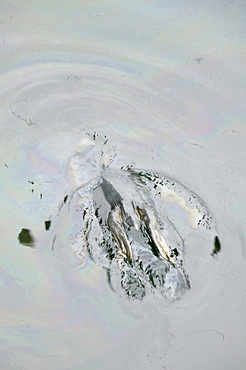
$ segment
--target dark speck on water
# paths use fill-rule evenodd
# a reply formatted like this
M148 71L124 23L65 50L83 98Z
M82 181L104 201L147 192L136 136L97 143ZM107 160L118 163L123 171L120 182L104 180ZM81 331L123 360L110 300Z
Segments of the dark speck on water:
M51 220L47 220L49 221L45 221L45 228L47 232L50 228L51 224Z
M220 252L221 248L221 246L218 236L215 236L214 243L214 248L212 254L211 254L212 256L216 255Z
M29 247L33 248L35 243L34 240L33 236L31 234L30 230L28 229L23 228L19 234L18 237L19 243Z

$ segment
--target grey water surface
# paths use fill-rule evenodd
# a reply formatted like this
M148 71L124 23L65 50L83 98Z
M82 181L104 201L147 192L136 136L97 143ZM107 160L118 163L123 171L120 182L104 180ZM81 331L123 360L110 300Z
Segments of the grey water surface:
M0 1L0 93L1 103L0 126L0 218L1 222L0 263L0 368L8 370L38 369L104 370L127 369L206 370L245 369L246 319L245 182L246 155L245 66L245 1L148 1L18 1Z

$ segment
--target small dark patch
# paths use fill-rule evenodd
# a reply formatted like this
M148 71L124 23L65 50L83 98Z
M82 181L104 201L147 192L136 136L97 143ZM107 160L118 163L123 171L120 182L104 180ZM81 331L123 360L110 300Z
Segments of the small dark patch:
M48 231L50 229L51 225L51 220L47 220L49 221L45 221L45 230Z
M94 261L92 252L90 247L88 243L87 245L87 252L89 257L91 261Z
M81 78L80 78L75 75L72 74L68 76L66 80L68 81L68 80L72 78L76 80L81 80Z
M101 184L101 187L103 191L105 198L113 210L117 205L121 205L123 199L122 198L115 188L112 185L112 184L103 178L103 180Z
M127 215L126 218L126 222L129 227L129 231L130 229L130 227L134 227L134 223L131 216Z
M61 203L58 207L58 211L60 212L63 207L66 203L68 198L68 195L66 195L63 200L63 202L61 202Z
M4 165L6 168L9 168L7 164L5 162Z
M95 211L95 215L98 219L99 215L99 209L98 207Z
M111 277L111 273L109 268L105 268L106 270L107 281L109 285L109 286L112 290L114 293L115 291L112 285Z
M202 58L197 58L193 60L196 61L199 65L202 61L203 62L204 59Z
M23 228L19 234L18 237L19 243L29 247L33 248L35 244L33 236L31 234L30 230L28 229Z
M201 149L202 147L202 146L196 143L191 142L187 141L185 141L191 145L200 147Z
M171 257L177 256L175 257L179 256L179 252L178 252L177 248L174 248L173 250L172 248Z
M32 181L29 181L27 182L31 184L34 185L34 182Z
M214 248L211 254L213 256L218 254L221 250L221 246L218 236L215 236L214 243Z
M42 199L42 193L40 193L40 199Z
M110 243L105 242L106 251L107 253L107 257L108 257L111 262L115 257L116 256L115 251L113 247L108 244Z
M151 249L153 254L158 258L160 257L160 253L158 248L155 243L148 231L146 227L142 225L140 225L140 230L141 228L142 233L147 239L147 241Z

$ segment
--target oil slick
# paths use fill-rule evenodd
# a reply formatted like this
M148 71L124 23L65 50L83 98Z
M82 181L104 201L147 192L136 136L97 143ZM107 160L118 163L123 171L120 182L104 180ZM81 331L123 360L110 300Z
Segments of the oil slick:
M110 147L107 139L95 133L86 137L81 143L81 149L69 160L67 172L69 179L78 188L73 194L64 198L63 205L76 196L80 211L81 221L81 233L77 237L79 242L72 244L77 246L74 250L78 257L84 258L84 253L88 254L89 258L107 271L107 277L111 288L119 294L134 299L142 299L149 294L160 294L168 300L173 301L182 297L185 292L190 289L191 285L184 267L184 242L178 226L175 222L175 213L178 208L189 225L190 231L200 229L213 234L214 240L214 250L212 256L220 251L220 244L217 234L214 220L204 202L194 193L177 181L171 178L155 172L138 169L128 166L115 169L110 166L116 154L115 147Z

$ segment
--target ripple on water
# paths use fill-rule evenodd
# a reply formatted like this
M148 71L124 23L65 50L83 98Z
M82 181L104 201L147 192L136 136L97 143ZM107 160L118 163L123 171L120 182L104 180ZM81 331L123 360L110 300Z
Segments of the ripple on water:
M43 228L53 236L50 241L51 249L55 248L63 238L70 244L86 265L87 257L81 251L81 243L79 237L81 230L86 228L81 219L81 189L73 195L74 202L69 211L71 215L65 214L70 207L62 201L85 181L91 183L84 189L89 193L91 211L89 222L93 219L92 226L96 228L95 212L99 203L106 226L107 204L101 186L97 186L103 174L122 197L125 209L136 219L136 212L132 208L132 199L136 197L142 205L149 207L148 215L153 211L164 239L168 241L173 253L177 252L178 269L174 269L171 274L166 292L175 280L182 282L183 287L174 289L173 297L180 296L189 288L188 276L190 272L185 270L185 255L184 240L190 232L198 233L202 228L202 222L208 220L210 214L205 205L197 195L169 176L162 176L166 169L168 174L181 168L184 172L190 157L179 144L184 131L172 114L179 109L186 117L190 108L176 96L178 85L171 92L163 87L155 92L147 80L144 84L133 79L129 68L122 79L122 70L103 65L57 63L55 70L49 62L11 72L4 77L4 87L2 91L3 111L4 143L10 142L10 146L4 144L2 149L8 154L7 166L13 176L13 184L35 180L33 196L38 193L38 199L28 202L28 206L40 210L39 219L42 219L42 226L20 225L19 232L24 228L33 231L37 244L43 240ZM142 254L151 254L145 258L157 258L153 262L159 270L159 256L153 256L153 251L142 251L143 233L135 228L128 231L127 238L131 239L135 269L138 261L137 281L141 286L147 277L148 284L142 291L144 296L154 289L156 277L146 273L148 266L144 266L145 272L141 271ZM90 242L93 259L107 270L107 277L113 289L117 291L122 289L122 270L116 257L109 264L109 258L102 254L102 248L98 248L98 243ZM131 280L135 281L136 273L131 266L125 282L125 293ZM213 123L200 122L201 133L205 127L209 134L213 129ZM63 210L63 219L60 211L58 219L54 216L58 202ZM91 139L96 131L102 134L95 144ZM59 238L60 229L65 229L70 229ZM214 225L211 221L211 235L216 233ZM174 79L166 74L166 83ZM175 101L176 107L170 105L170 99ZM197 196L197 201L191 202L192 197ZM107 144L102 151L102 145L108 140ZM168 181L175 184L168 188ZM88 162L84 162L85 154ZM211 241L210 253L213 248ZM173 269L168 264L167 269ZM85 133L92 132L91 136ZM44 220L43 209L46 215ZM73 207L75 212L71 213Z
M40 190L39 198L41 197L46 210L45 227L51 222L49 231L54 232L53 223L48 212L62 199L84 183L89 182L84 191L89 193L91 212L88 223L92 222L92 227L96 228L95 212L99 205L102 210L105 226L107 213L105 197L99 184L103 170L104 175L123 198L124 209L135 219L134 229L129 230L127 236L131 242L135 264L141 266L143 253L149 253L148 258L157 258L153 263L159 268L158 252L153 257L153 249L142 251L140 247L143 242L143 231L136 229L144 226L140 214L148 206L148 217L152 214L151 230L156 219L164 237L168 242L173 254L177 253L178 269L170 271L170 281L183 281L184 286L179 292L186 290L189 285L183 265L183 236L208 219L209 213L201 200L197 196L197 202L191 202L196 195L170 177L162 177L163 169L158 167L159 158L163 158L163 150L167 153L165 167L170 171L170 157L168 150L172 151L173 144L178 149L179 138L178 132L182 135L182 130L173 119L173 107L170 108L170 93L166 90L153 95L153 91L148 84L137 83L128 71L122 79L122 71L104 65L76 64L56 64L55 70L51 64L46 63L28 67L6 74L3 95L4 104L3 115L5 131L4 136L6 143L11 138L10 168L17 158L21 162L16 176L28 177L28 181L38 178L41 185L45 182L46 192ZM90 242L93 258L109 271L109 258L102 255L102 248L98 248L98 243ZM113 258L108 276L113 285L119 285L117 274L122 270ZM109 141L102 151L102 142L96 144L85 134L94 130L103 133L103 142ZM140 285L144 285L142 279L146 279L147 265L143 274L140 267L137 273ZM188 108L179 98L175 100L184 114ZM125 285L137 275L131 266ZM149 273L147 281L153 280L150 290L157 284L154 280L159 279ZM138 170L130 165L137 161L143 170ZM52 243L52 249L58 241L55 231ZM150 161L153 147L157 161ZM78 204L84 198L79 189ZM139 199L133 212L133 198ZM154 162L157 172L145 170L153 167ZM73 241L73 248L78 248L78 241ZM148 155L143 155L143 142ZM74 218L79 218L78 205ZM53 195L52 199L47 196L49 190ZM118 145L118 157L115 148L116 141ZM140 209L137 220L136 207ZM159 145L159 141L165 144L165 148ZM71 158L67 168L67 158ZM76 176L70 174L76 170ZM86 228L81 219L82 228ZM168 182L175 184L168 187ZM74 231L66 232L69 236ZM168 264L167 269L173 269ZM103 232L98 228L97 233Z
M174 357L183 359L176 367L194 358L194 353L206 355L200 336L191 342L190 351L186 352L187 330L201 328L221 331L238 326L244 331L243 281L245 266L241 261L235 225L243 236L245 213L242 162L245 150L245 115L243 71L245 56L242 46L241 20L236 15L234 5L213 9L211 15L207 6L197 12L192 2L184 5L186 14L192 17L192 22L179 21L184 7L168 6L163 13L162 2L149 2L137 12L126 4L110 13L109 7L91 2L86 13L80 3L64 10L59 2L52 11L53 2L32 2L32 10L4 3L4 14L1 18L1 71L10 71L0 78L1 111L0 120L1 193L2 221L1 302L7 309L3 313L2 328L4 345L9 346L9 364L17 363L25 368L33 360L33 368L72 367L105 351L105 362L98 360L95 367L108 367L112 357L117 363L130 363L132 367L169 366L162 349L164 343L173 347ZM103 169L99 146L92 145L93 161L86 163L82 174L81 157L75 166L71 167L73 158L82 151L80 139L88 139L85 133L95 131L108 138L112 153L117 142L117 157L109 156ZM159 227L157 235L161 235L173 252L174 266L158 254L160 249L150 246L154 225ZM81 234L87 220L100 238L111 238L111 260L103 246L94 240L92 231L88 234L89 246L87 251ZM180 292L183 298L170 303L158 292L164 288L156 277L172 271L167 287L181 281L173 288L174 296ZM198 224L201 215L210 215L212 210L220 224L220 235L224 235L222 254L217 239L212 240L217 233L212 222L210 231ZM234 349L234 356L241 359L244 348L240 351L243 335L234 330L234 335L229 329L222 344ZM102 176L119 195L121 207L112 210L107 192L109 185L99 186ZM125 247L134 264L124 259L114 238L122 228L127 237ZM134 291L128 284L135 278L145 298L134 300L125 293ZM86 179L93 187L86 186L90 212L83 218L82 206L86 196L79 187ZM211 353L224 353L210 339ZM174 319L169 326L163 315L158 315L156 309ZM176 346L167 333L167 327L177 336ZM181 289L186 275L192 289ZM132 320L131 316L138 317L148 315L147 321ZM109 229L107 215L110 211L116 226L111 221ZM190 195L201 195L192 203L188 202ZM140 361L146 353L150 356L147 364ZM168 187L167 179L173 181L174 187ZM116 293L109 289L106 278ZM120 223L120 211L125 221ZM47 17L47 6L51 8Z

